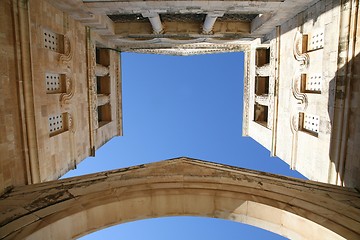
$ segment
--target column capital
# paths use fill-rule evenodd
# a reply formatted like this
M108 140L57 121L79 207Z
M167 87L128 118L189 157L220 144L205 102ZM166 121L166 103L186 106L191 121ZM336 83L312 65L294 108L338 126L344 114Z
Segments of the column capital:
M145 17L150 18L159 17L159 14L158 13L154 11L144 10L145 11L141 11L142 16Z
M216 18L218 17L222 17L224 15L225 11L216 10L214 11L209 12L208 11L207 16Z

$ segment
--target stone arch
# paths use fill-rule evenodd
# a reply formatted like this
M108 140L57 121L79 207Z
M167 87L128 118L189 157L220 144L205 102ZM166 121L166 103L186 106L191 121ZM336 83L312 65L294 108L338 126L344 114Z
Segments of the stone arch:
M254 225L293 239L360 239L360 194L354 190L326 184L300 180L254 171L217 164L186 158L180 158L171 160L57 181L15 188L10 192L2 196L0 204L4 213L1 218L1 239L21 238L36 239L66 239L78 237L99 229L120 223L148 218L185 215L221 218Z

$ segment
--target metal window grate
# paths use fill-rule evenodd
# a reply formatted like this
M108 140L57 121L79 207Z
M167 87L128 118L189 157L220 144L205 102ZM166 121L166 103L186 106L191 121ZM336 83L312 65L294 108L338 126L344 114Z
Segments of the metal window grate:
M63 92L64 87L63 84L63 78L62 74L52 73L45 73L45 78L46 92L51 94L52 93L59 93Z
M63 49L63 36L61 35L45 29L43 31L43 41L44 47L50 50L61 53Z
M324 44L324 29L318 29L314 31L308 35L308 39L307 50L310 51L317 50L323 48Z
M305 84L305 91L308 92L315 92L319 93L321 92L322 80L322 74L311 74L307 76L306 75Z
M316 135L319 133L320 120L319 116L311 114L303 113L302 119L303 121L302 126L303 130L305 130Z
M63 116L63 114L58 114L56 115L50 115L48 118L49 130L50 134L58 133L63 131L64 130L64 126L63 121L64 121Z

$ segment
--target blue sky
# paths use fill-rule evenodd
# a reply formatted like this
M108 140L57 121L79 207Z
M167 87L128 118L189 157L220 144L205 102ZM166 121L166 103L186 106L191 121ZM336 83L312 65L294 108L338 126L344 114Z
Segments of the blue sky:
M71 171L63 177L73 176L130 166L184 156L295 177L302 177L299 173L290 170L288 165L279 159L269 157L270 152L249 137L242 137L243 53L231 53L183 57L122 53L123 109L123 124L124 136L114 138L98 150L95 158L88 158L81 163L76 170ZM220 239L232 238L241 239L285 239L272 233L246 225L223 220L189 217L174 217L138 221L119 225L86 236L81 239Z

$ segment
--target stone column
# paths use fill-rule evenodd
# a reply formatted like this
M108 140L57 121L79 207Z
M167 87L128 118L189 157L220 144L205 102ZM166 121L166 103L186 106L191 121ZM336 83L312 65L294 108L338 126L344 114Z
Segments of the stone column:
M141 16L148 18L152 26L154 34L161 34L163 31L163 29L160 17L158 13L152 12L146 12L141 14L143 15Z
M105 94L97 94L97 106L102 106L108 104L110 101L110 96Z
M100 64L96 64L95 71L95 75L98 76L107 76L109 73L109 68L104 66Z
M202 32L204 34L212 34L212 30L217 18L220 17L222 17L224 14L224 12L211 12L213 13L208 13L206 17L203 25Z
M266 65L260 67L256 67L256 75L259 76L270 76L271 69L270 68L270 64L266 64Z

